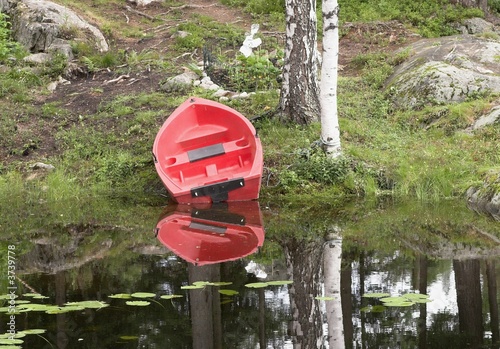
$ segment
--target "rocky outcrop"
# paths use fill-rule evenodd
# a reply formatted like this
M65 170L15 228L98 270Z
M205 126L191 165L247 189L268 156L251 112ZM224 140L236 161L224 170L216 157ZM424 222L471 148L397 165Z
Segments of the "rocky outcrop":
M491 172L486 177L482 187L473 187L469 188L466 194L469 208L477 212L491 215L496 220L500 221L500 172Z
M0 9L4 12L8 13L10 17L14 39L21 44L28 50L33 53L41 53L39 52L51 53L55 52L62 53L70 59L72 58L72 52L70 44L72 40L84 41L96 47L101 52L106 52L109 48L104 36L99 29L90 24L68 8L46 0L0 0Z
M497 60L500 55L500 42L467 34L463 35L421 40L410 46L410 58L398 67L388 81L386 85L395 105L403 109L417 109L425 105L464 101L468 98L491 92L500 92L500 65Z

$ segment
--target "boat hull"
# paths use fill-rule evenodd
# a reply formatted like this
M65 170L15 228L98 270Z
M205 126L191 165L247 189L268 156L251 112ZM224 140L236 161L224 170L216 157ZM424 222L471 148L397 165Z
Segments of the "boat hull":
M262 145L253 126L243 115L231 108L216 102L199 98L189 98L174 111L165 122L156 136L153 148L155 164L159 176L173 200L179 203L205 203L227 201L243 201L257 199L259 195L263 165Z

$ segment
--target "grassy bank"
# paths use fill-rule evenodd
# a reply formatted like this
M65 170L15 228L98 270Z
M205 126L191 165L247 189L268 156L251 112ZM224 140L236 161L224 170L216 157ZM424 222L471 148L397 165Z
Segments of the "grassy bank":
M320 124L303 127L282 124L268 115L254 121L265 150L265 169L262 192L263 200L342 200L347 197L377 197L383 195L416 198L423 201L462 196L469 186L479 183L484 175L500 163L496 142L500 135L500 127L493 125L472 133L465 132L466 127L493 103L497 96L487 95L460 104L433 106L413 112L394 110L381 86L396 64L405 58L405 53L395 54L384 52L386 43L381 42L378 51L355 56L352 63L359 72L356 76L342 76L339 80L339 115L344 156L337 160L327 160L317 146ZM168 115L188 96L210 97L208 92L196 88L167 93L159 92L156 85L150 90L120 91L120 86L109 95L104 87L92 87L91 93L97 106L93 112L80 112L66 106L67 94L58 99L45 90L48 82L60 75L66 67L60 59L36 69L20 60L24 53L0 33L0 61L3 65L0 74L0 98L3 108L0 118L0 145L4 150L0 165L0 197L32 197L31 202L69 197L86 202L88 196L117 192L164 193L152 163L151 147L158 128ZM112 51L103 56L76 44L74 50L90 76L109 69L116 75L140 71L157 74L161 80L178 73L197 61L189 55L209 44L219 60L238 69L238 74L250 82L256 76L267 85L251 85L258 93L247 99L227 103L249 117L264 114L277 108L279 95L276 91L276 68L263 64L270 51L282 49L280 41L264 36L264 45L259 53L261 60L240 62L234 50L244 38L244 30L234 24L222 24L208 17L171 9L179 4L164 2L158 12L164 14L151 21L140 21L124 29L123 18L96 15L113 9L108 1L88 1L76 3L65 1L92 18L103 27L112 44ZM451 35L453 21L480 13L476 10L452 8L443 1L426 1L416 9L411 1L394 1L378 2L355 1L342 3L342 21L398 20L424 36ZM268 31L279 30L283 24L281 5L253 0L245 4L235 1L223 2L252 12ZM186 38L169 38L168 50L156 51L149 46L124 49L119 40L154 40L149 28L157 28L166 23L174 23L165 38L180 29L192 33ZM39 160L56 166L53 172L34 171L30 166ZM123 6L123 2L115 0L116 5Z

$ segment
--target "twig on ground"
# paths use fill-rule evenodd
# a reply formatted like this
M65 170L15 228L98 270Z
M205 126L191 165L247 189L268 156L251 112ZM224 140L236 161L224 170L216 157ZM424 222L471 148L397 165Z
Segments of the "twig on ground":
M125 9L128 11L136 14L142 16L151 20L155 20L155 18L145 13L134 9L127 5L126 7L125 5Z

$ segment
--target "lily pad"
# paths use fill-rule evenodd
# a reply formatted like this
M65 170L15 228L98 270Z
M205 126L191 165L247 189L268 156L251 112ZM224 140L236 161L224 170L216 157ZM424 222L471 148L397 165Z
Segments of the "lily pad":
M250 283L245 285L246 287L253 288L263 288L268 286L269 284L265 282L257 282L255 283Z
M181 286L181 289L188 289L186 290L195 289L202 289L206 286L204 285L187 285L185 286Z
M267 282L268 285L277 286L292 284L294 282L290 280L279 280L277 281L271 281Z
M27 293L23 294L23 296L28 297L32 297L37 299L48 298L49 298L49 297L41 295L42 294L36 293Z
M13 345L0 345L0 349L22 349L22 347L21 346Z
M139 298L152 298L156 296L156 294L155 293L145 292L138 292L131 294L132 297Z
M232 282L212 282L214 283L209 283L213 286L225 286L232 285Z
M24 341L20 339L10 339L6 338L8 339L0 339L0 344L5 345L9 345L22 344Z
M397 306L404 307L414 305L415 303L411 301L404 297L387 297L379 299L384 303L384 306L397 307Z
M388 297L391 295L388 293L367 293L362 296L362 297L367 298L381 298Z
M147 301L126 301L126 304L132 306L147 306L151 304L151 302Z
M27 335L32 334L42 334L46 332L48 330L42 329L30 329L21 331L17 332L20 333Z
M135 340L139 338L138 336L129 336L126 335L118 337L123 340Z
M165 299L169 300L168 299L180 298L184 297L181 295L164 295L160 296L161 299Z
M218 292L223 295L232 296L239 294L239 292L235 290L227 289L220 289Z
M410 301L417 303L425 303L430 302L432 301L428 298L431 296L425 294L413 293L406 293L408 294L403 294L402 297L403 297Z
M118 299L128 299L132 298L132 296L131 294L123 293L118 293L120 294L115 294L108 296L109 298Z
M67 306L81 306L85 308L96 309L104 308L109 306L109 304L100 301L94 300L89 300L91 301L70 302L64 304Z
M27 304L22 304L17 307L17 308L21 309L22 312L37 311L46 311L52 307L57 307L53 305L43 304L33 303L29 303Z
M67 306L61 307L53 306L46 310L46 313L49 314L53 315L56 314L61 314L74 311L81 311L85 309L85 307L78 305L70 305L72 306Z

